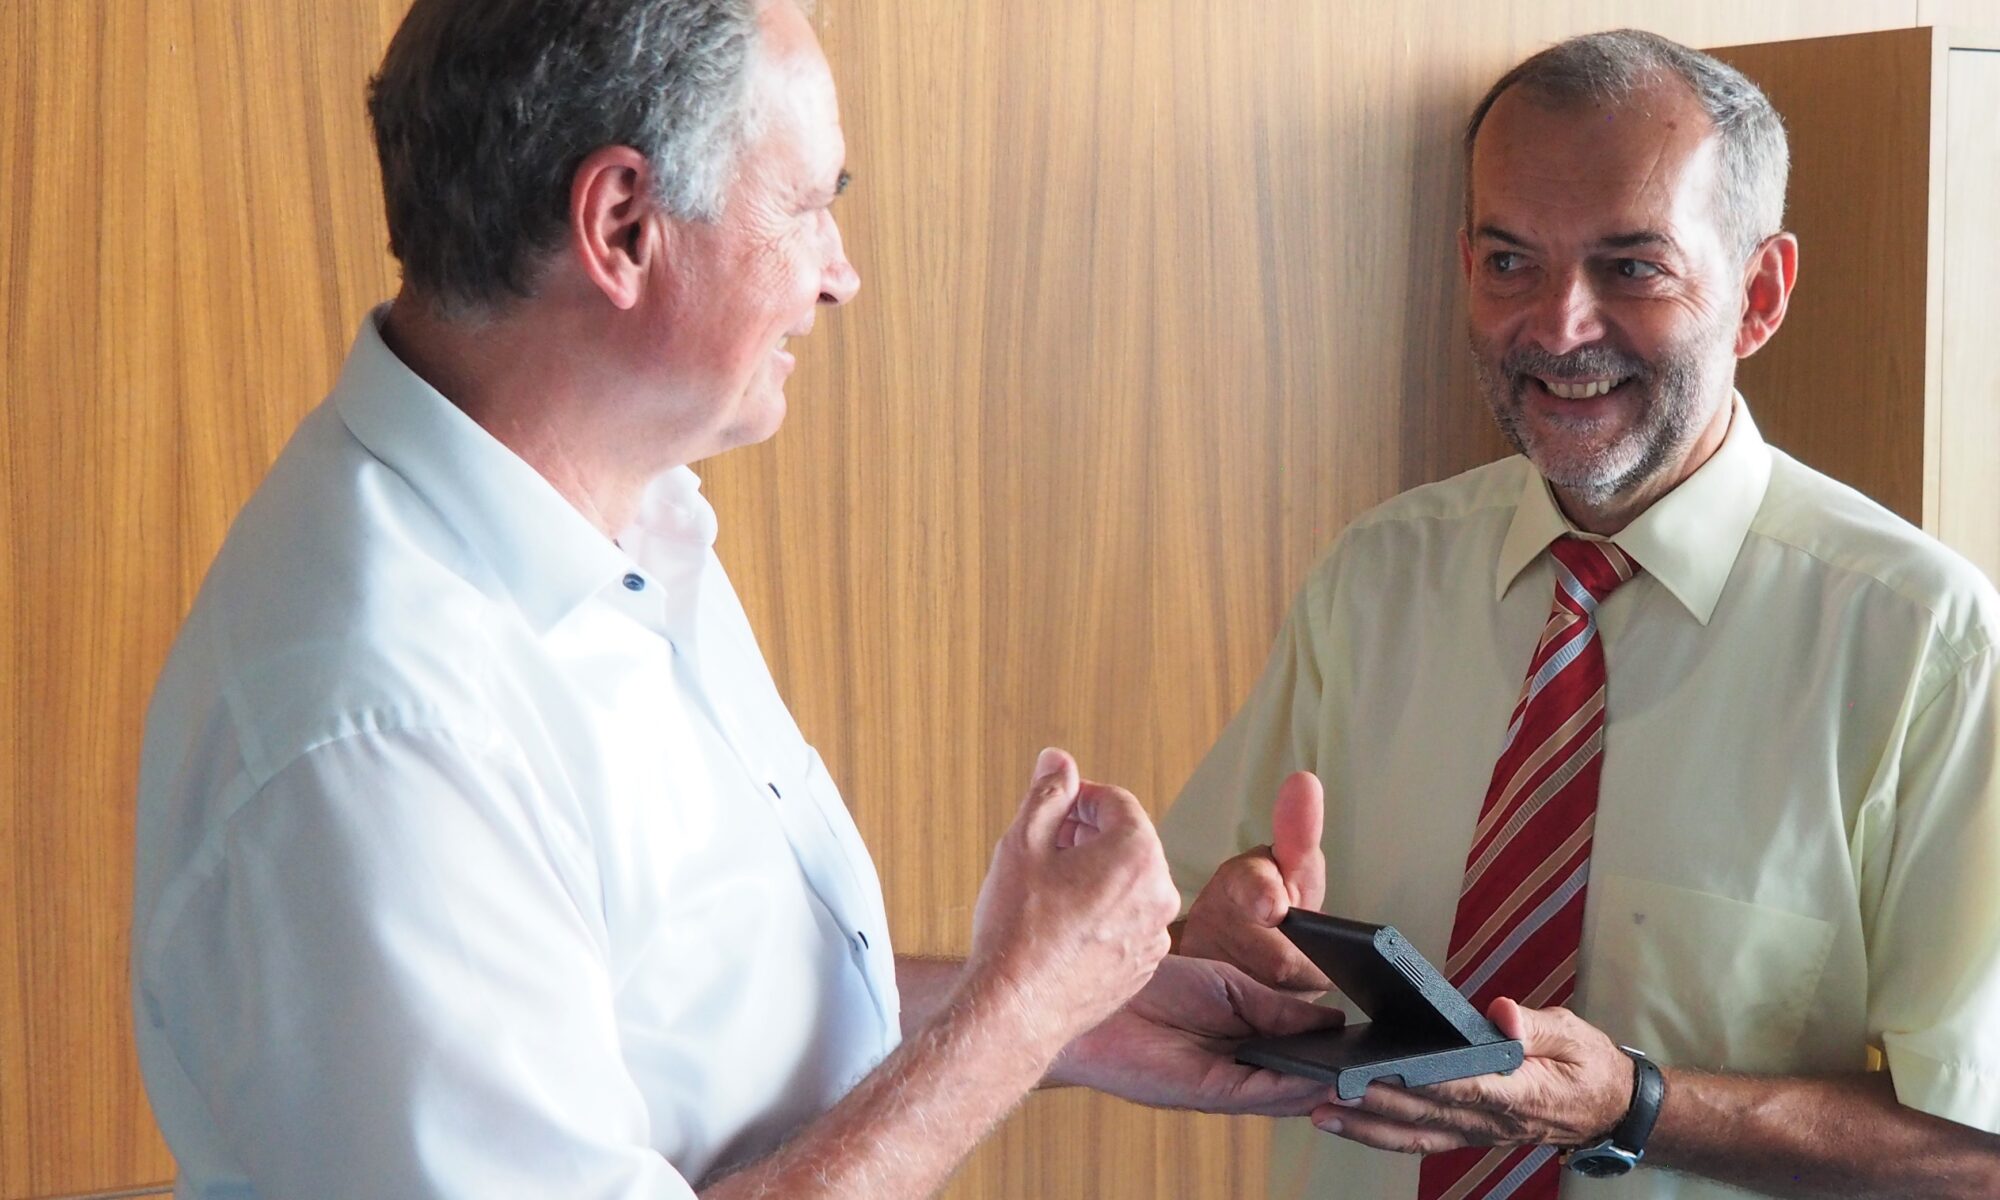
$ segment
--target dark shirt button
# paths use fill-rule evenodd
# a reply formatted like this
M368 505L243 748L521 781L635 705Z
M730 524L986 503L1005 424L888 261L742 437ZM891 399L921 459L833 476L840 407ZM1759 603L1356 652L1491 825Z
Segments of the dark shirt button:
M623 578L623 585L629 590L635 592L643 590L646 585L644 579L636 573L628 573Z

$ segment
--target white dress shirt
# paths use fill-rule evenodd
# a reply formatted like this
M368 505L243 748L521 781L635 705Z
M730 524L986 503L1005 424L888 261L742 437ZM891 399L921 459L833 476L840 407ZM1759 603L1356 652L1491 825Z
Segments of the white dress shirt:
M835 787L785 709L713 548L715 517L684 467L654 481L636 524L613 544L528 466L407 369L382 343L371 314L329 399L307 418L233 528L175 645L149 711L141 776L133 944L137 1036L148 1095L181 1168L180 1197L542 1197L601 1200L683 1196L713 1172L764 1153L851 1088L898 1040L898 999L878 877Z
M1884 1050L1902 1103L1969 1125L2000 1131L2000 596L1974 567L1864 497L1764 445L1740 399L1723 446L1697 472L1612 539L1644 568L1599 608L1608 672L1606 736L1575 1009L1612 1036L1669 1064L1759 1073L1857 1072ZM1434 962L1443 963L1474 825L1512 705L1552 599L1548 544L1571 529L1530 463L1515 457L1400 496L1354 522L1304 587L1257 688L1162 823L1170 861L1189 899L1222 858L1266 840L1277 783L1293 769L1317 770L1327 790L1328 912L1399 927ZM1418 1159L1363 1149L1294 1121L1279 1129L1274 1195L1415 1196ZM1710 1198L1741 1192L1645 1169L1620 1181L1567 1181L1564 1196Z

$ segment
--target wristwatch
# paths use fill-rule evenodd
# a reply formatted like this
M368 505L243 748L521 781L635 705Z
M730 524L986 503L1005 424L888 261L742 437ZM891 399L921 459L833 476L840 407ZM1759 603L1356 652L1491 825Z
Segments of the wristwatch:
M1569 1170L1590 1178L1604 1178L1621 1176L1633 1170L1643 1158L1646 1143L1659 1114L1667 1090L1661 1070L1641 1052L1621 1045L1620 1050L1634 1060L1635 1074L1632 1100L1624 1118L1608 1137L1594 1144L1572 1149L1565 1154L1565 1164Z

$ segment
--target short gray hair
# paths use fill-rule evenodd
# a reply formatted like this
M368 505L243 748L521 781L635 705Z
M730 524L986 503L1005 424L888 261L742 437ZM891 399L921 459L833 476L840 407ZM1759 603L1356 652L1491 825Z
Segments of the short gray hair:
M747 80L758 43L759 0L415 0L369 87L368 102L381 168L391 251L402 264L405 284L447 315L487 313L513 298L533 296L544 261L566 236L572 178L584 157L607 145L631 146L650 164L654 198L671 216L712 221L719 213L750 123Z
M1691 91L1709 118L1718 136L1720 175L1717 209L1725 232L1745 259L1765 239L1781 231L1790 154L1782 121L1764 93L1741 72L1713 57L1647 31L1623 29L1573 37L1530 57L1499 78L1474 110L1464 133L1467 222L1470 226L1472 197L1471 163L1477 133L1500 94L1518 85L1543 102L1558 106L1593 103L1616 104L1655 82L1677 80Z

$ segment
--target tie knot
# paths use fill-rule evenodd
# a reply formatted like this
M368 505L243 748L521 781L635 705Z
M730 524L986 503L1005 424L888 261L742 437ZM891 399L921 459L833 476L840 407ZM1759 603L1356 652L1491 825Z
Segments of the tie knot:
M1601 603L1620 586L1638 574L1641 569L1631 557L1613 543L1565 535L1557 540L1549 547L1556 560L1589 592L1595 602Z

